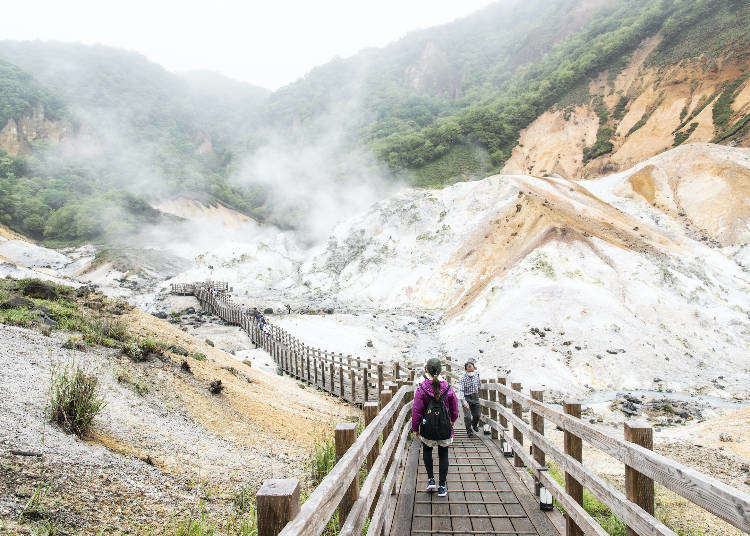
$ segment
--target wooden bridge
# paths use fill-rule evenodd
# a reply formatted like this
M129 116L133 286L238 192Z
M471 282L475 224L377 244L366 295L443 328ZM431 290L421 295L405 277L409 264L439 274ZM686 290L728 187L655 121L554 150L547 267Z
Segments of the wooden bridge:
M450 455L447 498L425 492L426 474L421 460L419 440L410 438L414 370L401 370L399 363L392 366L387 381L355 358L334 359L329 352L313 352L281 329L270 336L251 332L273 356L281 370L363 405L366 426L357 438L355 423L342 423L335 428L337 464L301 505L298 479L268 479L257 494L258 536L310 536L338 534L342 536L419 535L608 535L583 507L584 488L626 524L628 536L678 536L654 516L654 486L660 484L747 534L750 530L750 495L653 451L653 431L645 422L625 422L622 438L610 435L581 420L581 403L567 400L561 408L544 403L544 391L532 390L526 395L519 384L502 377L482 381L480 400L482 407L481 422L489 427L490 434L468 438L459 421ZM587 467L582 459L583 441L625 465L625 493ZM225 290L221 292L196 284L190 293L223 318L235 314ZM565 433L561 446L545 435L545 427L551 424ZM363 383L361 389L335 378L346 369ZM550 472L549 460L565 474L561 483ZM561 510L542 511L549 494ZM379 373L383 363L373 364ZM456 379L450 369L445 376Z

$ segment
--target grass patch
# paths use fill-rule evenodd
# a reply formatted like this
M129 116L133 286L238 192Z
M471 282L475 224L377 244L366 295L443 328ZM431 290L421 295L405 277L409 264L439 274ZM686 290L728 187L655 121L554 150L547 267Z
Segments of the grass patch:
M686 141L692 134L697 127L699 122L693 122L690 126L687 131L675 133L673 147L677 147Z
M206 359L206 355L200 352L192 352L191 354L190 352L190 357L198 361L205 361Z
M336 463L335 443L332 437L323 437L321 441L316 445L311 461L311 477L313 486L317 486L333 468Z
M625 536L626 532L626 525L616 516L612 513L610 509L584 488L583 505L584 510L596 520L609 535L616 536ZM564 487L564 473L554 462L548 462L549 469L549 473L558 483ZM557 504L558 509L563 512L565 511Z
M76 364L72 363L61 368L57 366L52 373L50 387L49 412L50 421L59 424L67 433L72 433L80 437L85 437L90 431L95 417L105 406L104 400L98 394L98 379L85 371Z

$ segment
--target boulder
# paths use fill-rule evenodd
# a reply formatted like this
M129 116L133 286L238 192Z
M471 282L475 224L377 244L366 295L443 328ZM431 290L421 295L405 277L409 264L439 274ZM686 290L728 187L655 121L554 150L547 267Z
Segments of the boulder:
M23 286L23 295L33 298L51 300L57 298L57 289L54 284L45 282L40 280L30 280Z
M34 308L34 303L29 300L25 298L16 296L9 299L1 303L0 304L0 309L30 309Z

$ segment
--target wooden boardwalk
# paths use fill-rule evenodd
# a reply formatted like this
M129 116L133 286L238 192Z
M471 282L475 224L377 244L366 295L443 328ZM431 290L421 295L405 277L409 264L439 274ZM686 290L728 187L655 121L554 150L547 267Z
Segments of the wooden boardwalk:
M420 440L413 440L409 452L406 469L390 534L395 536L418 535L454 536L487 535L515 535L522 536L541 535L558 536L558 532L545 513L540 511L538 500L521 482L510 462L501 453L495 442L482 435L469 438L463 428L463 418L458 419L453 445L449 449L450 468L447 479L448 496L440 499L435 492L426 492L427 474L423 463ZM437 447L434 451L434 473L437 480L438 473Z

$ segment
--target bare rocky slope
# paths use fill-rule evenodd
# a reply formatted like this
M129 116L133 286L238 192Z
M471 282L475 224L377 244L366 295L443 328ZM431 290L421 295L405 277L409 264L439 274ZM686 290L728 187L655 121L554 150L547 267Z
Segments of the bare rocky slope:
M747 260L749 211L750 157L749 150L704 144L689 144L655 157L626 172L591 181L576 182L561 178L520 175L500 175L435 191L409 190L373 205L367 213L338 225L326 243L294 264L292 272L274 265L275 291L259 289L254 259L235 257L235 262L203 264L180 276L183 280L210 276L229 280L239 289L255 289L256 296L305 304L333 304L339 311L409 311L416 321L391 326L404 333L421 332L417 319L421 313L442 317L439 324L431 323L430 342L412 342L421 348L410 355L421 360L420 352L448 354L459 360L475 356L488 371L508 370L525 384L543 382L549 391L563 393L633 389L688 391L725 398L747 399L750 376L746 358L750 336L750 279Z
M556 174L571 179L596 177L604 174L627 169L680 143L720 141L733 146L750 147L750 80L747 76L748 55L736 50L715 59L706 56L684 60L672 65L656 65L648 62L649 56L659 44L659 36L645 40L621 71L616 67L602 73L579 91L580 95L572 95L540 116L523 131L510 159L505 163L502 173ZM615 131L609 140L613 150L587 161L583 148L595 146L600 127L608 126ZM718 125L713 107L725 91L729 100L729 124ZM734 126L739 127L732 135L726 135ZM605 109L606 116L599 115Z

